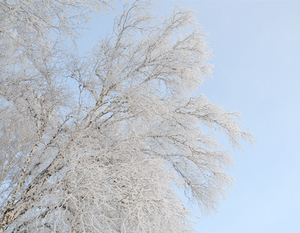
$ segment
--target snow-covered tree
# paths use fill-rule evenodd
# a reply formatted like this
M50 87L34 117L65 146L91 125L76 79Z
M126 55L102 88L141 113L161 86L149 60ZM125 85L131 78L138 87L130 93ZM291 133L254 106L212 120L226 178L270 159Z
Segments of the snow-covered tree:
M122 5L122 12L116 16L111 33L100 40L90 53L78 55L76 44L80 29L95 14L112 8L111 1L89 0L5 0L0 2L0 196L0 232L100 232L104 233L165 232L179 233L192 231L189 215L175 189L183 189L191 201L197 202L204 214L214 211L220 199L224 197L232 181L231 175L225 172L232 164L232 159L227 150L223 149L212 133L216 130L224 132L234 148L240 147L240 140L251 140L251 135L240 129L237 115L209 102L206 97L193 95L205 79L211 75L211 67L207 62L211 56L201 28L196 22L192 11L177 7L169 17L158 17L153 15L152 2L139 0Z

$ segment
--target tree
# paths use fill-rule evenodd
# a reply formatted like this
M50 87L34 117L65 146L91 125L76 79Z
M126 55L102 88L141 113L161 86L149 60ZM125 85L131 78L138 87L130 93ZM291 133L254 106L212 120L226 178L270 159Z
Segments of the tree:
M225 194L232 181L231 175L223 171L232 165L232 158L211 133L215 130L224 132L234 148L240 147L240 139L251 141L251 134L240 129L236 114L211 103L204 95L192 97L192 93L197 90L205 78L211 76L211 66L206 62L211 56L200 27L195 21L193 11L177 7L169 17L158 19L152 13L152 2L139 0L124 5L122 13L115 18L112 33L101 39L91 52L83 56L77 54L75 42L80 28L94 13L111 6L109 1L75 0L62 1L30 0L23 1L14 0L0 2L0 121L0 232L188 232L192 229L188 214L174 188L182 188L190 199L197 202L204 214L215 210L219 201Z

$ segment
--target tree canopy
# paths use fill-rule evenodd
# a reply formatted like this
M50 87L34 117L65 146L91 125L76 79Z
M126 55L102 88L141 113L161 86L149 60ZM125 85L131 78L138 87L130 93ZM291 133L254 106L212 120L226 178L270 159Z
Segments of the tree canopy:
M224 196L233 179L225 170L232 166L232 158L212 134L216 130L224 133L234 148L239 148L241 140L251 141L251 135L239 128L238 115L210 102L204 95L198 96L193 95L205 79L211 76L211 65L207 63L211 56L204 35L191 10L178 7L167 17L154 16L152 1L137 0L113 5L111 1L83 0L50 1L46 0L5 0L0 3L0 202L0 232L173 232L190 232L192 228L189 215L175 189L182 189L189 198L197 203L204 214L215 211L218 203ZM117 5L122 5L122 10L116 15L111 32L94 46L91 52L80 56L76 44L80 30L92 16L105 11L117 11Z

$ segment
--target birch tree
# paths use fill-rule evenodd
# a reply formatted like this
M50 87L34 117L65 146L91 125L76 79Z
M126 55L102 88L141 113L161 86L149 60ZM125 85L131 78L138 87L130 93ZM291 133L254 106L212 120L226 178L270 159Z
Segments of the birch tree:
M214 212L220 200L224 197L233 180L231 175L225 171L232 166L232 157L220 144L212 132L216 130L225 134L233 148L240 148L242 140L251 141L251 135L240 128L237 114L211 103L204 95L194 96L204 80L211 76L211 66L207 62L211 57L203 32L195 20L193 11L178 7L167 17L154 16L152 2L140 0L122 4L122 10L116 16L110 33L99 41L89 53L78 55L76 44L80 29L93 15L111 7L110 1L86 0L49 1L45 0L0 1L0 205L0 232L108 232L116 233L165 232L179 233L192 231L189 214L176 190L183 189L189 200L197 202L203 214Z

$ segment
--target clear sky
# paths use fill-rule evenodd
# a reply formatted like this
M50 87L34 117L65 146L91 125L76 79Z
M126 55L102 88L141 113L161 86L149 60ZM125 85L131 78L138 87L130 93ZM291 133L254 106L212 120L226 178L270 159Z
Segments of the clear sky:
M182 5L197 11L197 19L209 36L207 38L215 57L211 62L215 65L213 74L214 78L205 82L201 90L211 101L233 111L240 111L243 115L242 122L244 126L256 135L255 148L245 147L245 151L234 153L236 167L232 171L236 180L236 189L231 190L226 201L221 203L219 212L212 217L204 217L196 227L199 232L212 233L300 233L300 81L300 1L197 1L178 1ZM166 10L176 1L159 1Z
M159 0L160 12L169 12L176 3L196 11L197 19L208 34L207 39L215 57L211 62L215 66L213 74L214 78L206 81L200 90L214 103L218 103L229 110L241 112L243 127L254 133L257 139L254 148L246 145L244 151L234 152L235 166L231 171L236 179L236 188L232 189L228 195L228 200L220 204L219 212L211 217L205 217L194 227L200 233L300 233L300 84L300 1L243 1L163 0ZM82 42L94 40L94 34L90 34Z

